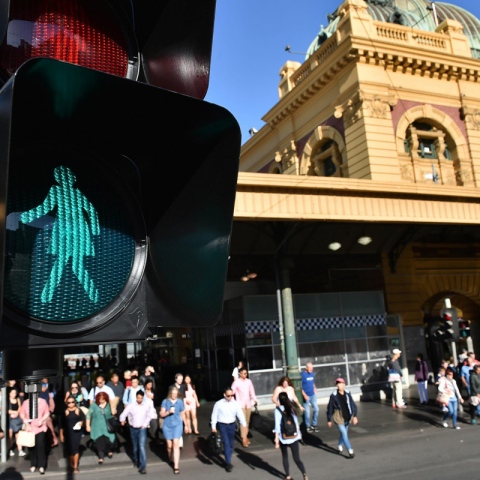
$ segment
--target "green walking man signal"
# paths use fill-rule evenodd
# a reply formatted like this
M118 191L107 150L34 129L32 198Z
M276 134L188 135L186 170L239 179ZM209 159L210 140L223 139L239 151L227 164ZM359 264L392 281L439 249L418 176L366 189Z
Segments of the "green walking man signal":
M20 215L20 222L27 224L46 215L56 208L56 219L53 225L51 240L48 253L57 256L47 282L41 293L41 302L46 303L51 301L55 291L61 280L64 269L71 258L71 268L83 287L92 302L97 303L99 299L99 292L84 265L84 256L95 256L95 250L91 235L100 235L100 228L97 211L82 192L74 187L76 177L70 169L64 166L60 166L54 169L54 177L58 185L52 186L47 196L42 204Z

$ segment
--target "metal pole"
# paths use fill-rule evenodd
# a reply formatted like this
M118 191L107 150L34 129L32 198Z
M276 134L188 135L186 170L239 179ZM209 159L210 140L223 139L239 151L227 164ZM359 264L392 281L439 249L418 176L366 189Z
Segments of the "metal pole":
M437 13L436 6L435 2L432 2L432 6L434 17L434 21L437 28L439 24L438 21L438 17Z
M287 260L283 260L281 264L281 270L282 300L284 324L287 371L287 375L292 380L298 398L300 402L302 401L301 384L301 377L298 365L298 356L296 336L294 311L293 304L293 298L290 283L290 277L289 272L290 266Z
M282 358L282 365L283 375L286 375L287 364L286 364L285 341L283 313L282 296L280 280L279 276L278 259L276 255L274 260L275 264L276 290L277 300L277 304L279 323L279 333L281 350Z
M451 348L453 360L455 367L458 363L458 360L456 347L456 343L457 342L453 341L451 343Z

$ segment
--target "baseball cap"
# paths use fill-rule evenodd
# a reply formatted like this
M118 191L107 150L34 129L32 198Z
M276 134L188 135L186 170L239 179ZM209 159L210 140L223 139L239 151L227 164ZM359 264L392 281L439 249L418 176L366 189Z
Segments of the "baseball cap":
M401 354L401 350L397 349L393 349L392 353L395 354Z
M344 379L339 377L339 378L336 379L336 383L345 383L345 380Z

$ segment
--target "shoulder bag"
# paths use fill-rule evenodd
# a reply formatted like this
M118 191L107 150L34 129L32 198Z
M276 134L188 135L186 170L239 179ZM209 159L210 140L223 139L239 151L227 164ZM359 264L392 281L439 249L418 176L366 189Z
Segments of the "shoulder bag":
M341 410L336 409L335 408L334 413L332 418L334 423L338 425L340 424L344 425L345 423Z
M17 443L19 445L26 447L30 447L30 448L35 446L35 434L31 431L25 429L29 427L24 423L22 428L23 429L18 432Z
M101 409L101 412L104 418L106 423L107 431L112 434L114 434L119 430L120 424L119 420L114 416L109 417L108 419L105 415L104 409Z

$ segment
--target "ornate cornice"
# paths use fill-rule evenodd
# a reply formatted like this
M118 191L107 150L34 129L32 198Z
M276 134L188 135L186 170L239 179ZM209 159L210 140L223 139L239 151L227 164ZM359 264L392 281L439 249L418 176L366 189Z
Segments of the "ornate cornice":
M382 51L376 44L363 48L352 48L338 59L335 64L331 66L322 73L316 74L317 68L321 68L322 63L310 71L309 75L304 78L301 83L280 101L276 106L279 107L285 102L283 106L267 121L271 128L275 128L282 120L294 112L316 94L322 90L333 81L343 69L353 62L375 64L384 69L411 75L427 76L431 78L435 77L440 80L455 81L460 80L472 82L480 82L480 61L472 59L465 59L465 65L470 64L469 68L459 65L458 58L451 56L443 62L422 58L426 52L414 52L416 56L395 54L390 51ZM372 106L373 111L378 107ZM300 92L295 96L296 91Z

